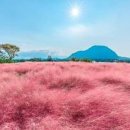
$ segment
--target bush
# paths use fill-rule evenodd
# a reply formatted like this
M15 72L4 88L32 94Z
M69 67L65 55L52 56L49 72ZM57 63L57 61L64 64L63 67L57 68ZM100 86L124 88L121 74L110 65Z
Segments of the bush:
M79 61L79 59L75 58L71 58L71 61Z
M82 59L79 61L88 62L92 62L92 60L88 59Z
M8 59L5 59L1 58L0 61L0 63L13 63L13 61Z
M84 58L84 59L72 58L71 61L74 61L79 62L77 61L84 62L92 62L92 60Z
M43 60L40 58L32 58L28 60L34 62L32 61L36 62L34 61L39 61L39 62Z

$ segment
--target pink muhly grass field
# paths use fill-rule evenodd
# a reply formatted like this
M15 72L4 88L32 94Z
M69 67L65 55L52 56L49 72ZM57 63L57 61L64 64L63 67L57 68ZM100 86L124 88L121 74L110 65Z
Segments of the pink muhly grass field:
M0 64L0 130L130 130L130 64L122 63L87 63L73 62L57 63L53 62L47 63L33 63L25 62L27 63L7 64Z

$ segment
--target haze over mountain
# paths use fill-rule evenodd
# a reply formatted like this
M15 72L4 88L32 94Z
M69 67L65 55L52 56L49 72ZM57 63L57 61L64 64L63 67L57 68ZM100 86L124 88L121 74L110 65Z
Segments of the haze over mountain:
M63 57L59 55L55 52L52 52L48 50L34 50L32 51L20 52L17 57L14 58L19 59L26 59L37 58L46 59L49 55L53 57L51 58L63 58Z
M17 57L19 59L24 59L37 58L46 58L47 56L48 51L41 50L37 51L36 51L32 50L34 51L20 52Z
M73 59L71 58L84 59L88 59L98 61L116 61L114 60L119 61L130 61L130 58L124 57L119 56L116 52L109 48L109 47L101 45L95 45L86 50L82 51L78 51L74 53L71 54L67 59ZM16 58L17 59L26 59L37 58L46 59L49 55L54 59L62 59L66 58L57 54L57 53L49 51L50 50L34 50L36 51L20 52Z

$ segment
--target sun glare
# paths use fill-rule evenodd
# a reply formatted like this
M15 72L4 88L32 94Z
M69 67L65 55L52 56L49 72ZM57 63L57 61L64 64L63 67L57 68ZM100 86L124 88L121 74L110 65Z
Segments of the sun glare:
M71 10L71 14L74 18L75 17L79 16L80 13L80 9L77 7L73 7Z

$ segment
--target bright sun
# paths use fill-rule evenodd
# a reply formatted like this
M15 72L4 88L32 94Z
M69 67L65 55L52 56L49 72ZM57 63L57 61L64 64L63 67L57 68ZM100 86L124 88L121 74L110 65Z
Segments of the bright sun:
M71 10L71 15L75 17L79 16L80 11L78 7L73 7Z

